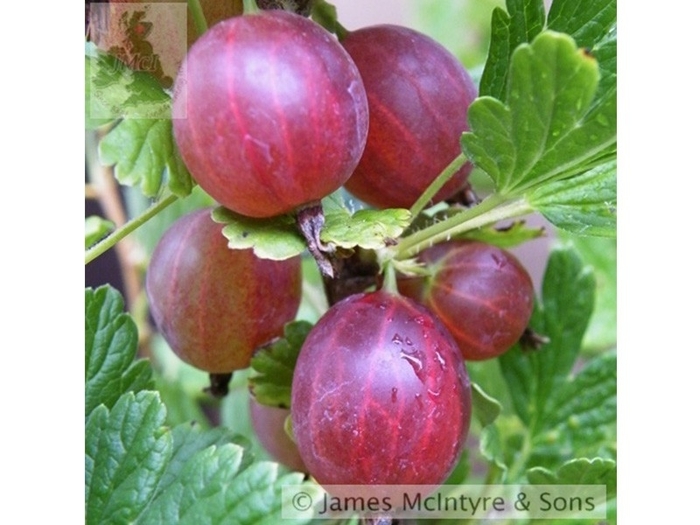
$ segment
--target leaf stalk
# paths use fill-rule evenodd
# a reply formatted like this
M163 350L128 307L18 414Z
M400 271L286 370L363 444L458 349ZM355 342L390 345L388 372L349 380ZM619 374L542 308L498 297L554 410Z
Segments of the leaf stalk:
M179 199L176 195L172 194L155 203L138 216L130 220L99 242L85 251L85 263L86 265L111 248L129 234L138 228L171 204Z

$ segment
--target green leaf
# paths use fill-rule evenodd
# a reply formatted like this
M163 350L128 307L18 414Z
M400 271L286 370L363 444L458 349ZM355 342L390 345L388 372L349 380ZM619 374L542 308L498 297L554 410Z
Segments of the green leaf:
M594 48L616 25L616 0L591 0L584 2L577 0L554 0L548 12L547 25L548 29L565 33L571 35L580 47Z
M129 392L136 392L153 387L152 374L149 363L145 360L134 361L137 349L138 335L135 323L128 314L124 313L124 301L119 292L109 286L103 286L97 289L85 289L85 414L87 418L97 406L102 405L109 409L115 404L122 394Z
M112 122L118 118L113 111L114 108L104 96L93 96L94 93L98 92L96 87L93 85L97 74L95 70L99 65L96 66L95 61L86 56L84 63L85 87L84 91L85 101L85 111L84 126L86 130L90 130L95 129Z
M93 215L85 219L85 248L88 248L100 240L112 231L113 231L115 227L114 223L99 216Z
M344 208L334 207L330 210L324 205L325 224L321 232L321 241L344 248L353 248L357 246L367 249L380 249L385 247L400 235L409 225L411 221L411 213L405 209L386 209L382 210L366 209L359 210L353 213Z
M617 85L617 32L616 25L613 25L608 34L606 34L600 42L591 48L591 53L598 61L601 78L599 85L599 89L592 107L601 106L605 106L611 108L607 111L611 111L616 107Z
M613 433L617 415L617 386L616 353L612 352L598 356L587 363L585 367L559 389L550 408L546 423L548 427L560 432L573 450L580 450L584 447L591 447L600 443L605 443L609 435ZM606 426L611 430L606 432Z
M571 35L579 46L591 49L598 58L596 51L616 28L616 0L592 0L588 3L577 0L554 0L548 12L546 24L544 22L544 6L542 0L507 0L507 12L501 9L494 10L492 17L490 47L480 85L479 96L489 96L504 101L506 96L507 74L513 52L518 45L531 42L542 30L546 29Z
M479 86L479 95L492 97L501 100L505 99L506 82L512 50L510 46L510 18L507 12L499 7L493 10L491 26L491 39L488 55L481 78Z
M469 120L472 131L463 135L462 144L469 158L494 180L498 192L505 196L514 196L542 183L571 177L589 169L613 156L616 139L616 123L615 104L604 104L591 108L600 77L597 62L588 54L578 49L572 38L564 34L547 31L537 36L532 43L522 45L514 52L509 73L508 88L505 103L491 97L479 97L469 108Z
M576 458L565 463L555 472L541 467L537 467L527 470L527 479L531 484L564 485L606 485L606 497L610 499L616 496L616 487L617 477L616 462L610 459L596 458L591 459L585 458Z
M495 420L502 410L502 406L499 401L485 393L481 387L475 383L472 382L471 386L472 402L474 414L481 425L485 427L491 424Z
M500 100L505 100L506 92L507 73L511 56L518 45L529 42L543 30L545 20L544 3L540 0L506 0L508 12L498 9L494 10L492 19L491 38L489 52L481 79L479 92L480 96L491 96Z
M302 484L302 474L282 476L279 465L271 462L254 462L249 450L250 442L222 427L205 431L196 425L182 424L171 430L164 426L165 409L156 392L141 392L137 394L128 393L121 397L111 411L103 405L95 409L86 422L85 467L85 511L87 524L135 523L143 525L181 523L242 524L273 523L279 518L282 484ZM322 491L316 484L306 482L309 491L316 499Z
M301 484L304 476L299 473L283 475L279 465L272 462L258 462L245 467L242 447L232 444L215 447L209 447L195 454L184 465L177 482L170 485L153 503L137 523L145 525L168 525L173 523L198 525L204 523L225 525L231 523L241 524L277 523L279 519L282 486L289 484ZM308 487L313 490L312 483L307 483Z
M616 176L617 167L615 159L575 177L571 180L567 179L544 184L526 193L526 198L532 207L537 209L555 226L576 234L610 237L616 237L616 209L617 205Z
M149 73L133 70L113 56L100 50L92 43L87 42L85 50L85 79L86 113L85 118L86 128L93 128L120 118L139 119L169 119L171 110L171 98L163 89L158 80Z
M595 281L590 268L584 266L580 258L571 247L559 247L552 250L544 276L541 307L535 308L529 326L537 333L550 339L538 350L525 351L519 344L498 358L501 370L510 391L515 411L535 436L542 429L541 424L545 421L558 392L567 379L581 347L581 342L590 318L594 302Z
M161 478L153 499L157 503L146 512L146 516L154 514L154 510L167 506L169 501L168 494L191 492L196 482L190 476L189 469L201 467L202 462L200 453L207 450L206 457L210 457L211 453L226 457L227 453L215 449L230 445L235 446L235 455L237 462L236 471L245 469L253 463L253 456L247 451L250 445L243 437L234 434L228 429L220 427L205 431L198 425L192 424L181 424L172 429L173 447L173 453L168 462ZM148 523L142 516L141 521Z
M91 413L86 423L85 511L87 524L132 523L147 505L154 493L165 468L166 462L172 452L172 435L162 427L165 420L165 410L156 393L146 391L135 394L128 393L121 397L111 410L101 405Z
M192 190L194 183L181 158L174 140L171 118L155 119L143 119L125 118L99 142L100 161L107 166L115 166L115 175L121 184L132 186L139 186L146 197L156 197L165 183L171 192L181 197L187 196Z
M254 372L249 378L249 387L251 392L260 404L278 407L289 408L291 404L291 388L294 369L298 355L312 325L305 321L296 321L285 325L284 336L257 350L251 361L251 367Z
M560 238L565 239L574 246L584 261L594 269L596 284L596 298L593 316L585 335L583 345L583 351L587 353L595 353L615 347L617 342L617 244L615 238L591 237L585 237L567 234L563 235L560 231Z
M498 473L496 477L490 482L495 483L503 482L508 474L509 469L506 462L504 446L501 442L501 437L499 429L496 425L488 425L482 429L480 436L480 451L482 455L492 466Z
M229 242L228 246L233 249L253 249L258 258L277 260L284 260L301 254L307 247L303 237L298 231L293 215L282 215L270 218L252 218L241 215L222 207L217 207L212 213L213 220L224 225L222 232Z

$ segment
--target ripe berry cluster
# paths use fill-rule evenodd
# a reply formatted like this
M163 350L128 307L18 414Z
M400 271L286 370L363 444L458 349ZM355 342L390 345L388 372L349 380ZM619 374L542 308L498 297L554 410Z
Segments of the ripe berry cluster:
M191 47L174 87L174 134L181 155L196 182L220 204L242 215L260 218L295 212L343 187L369 205L379 208L410 207L448 163L460 153L459 137L467 129L466 112L477 90L459 62L439 44L416 31L387 24L349 32L341 41L306 17L282 11L266 11L228 19L212 27ZM291 408L293 431L301 460L310 474L323 484L439 484L445 480L457 462L467 434L471 413L470 385L463 359L486 359L506 351L524 332L532 309L532 282L518 261L504 251L481 243L455 241L435 245L420 255L431 275L399 278L398 293L382 289L354 294L332 305L312 329L301 350L294 373ZM250 250L229 250L220 228L204 209L179 219L161 240L148 269L147 290L155 323L175 352L186 362L216 375L247 367L255 348L281 334L284 324L295 317L301 296L299 257L282 261L259 260ZM450 198L465 187L471 166L466 164L435 196L434 202Z

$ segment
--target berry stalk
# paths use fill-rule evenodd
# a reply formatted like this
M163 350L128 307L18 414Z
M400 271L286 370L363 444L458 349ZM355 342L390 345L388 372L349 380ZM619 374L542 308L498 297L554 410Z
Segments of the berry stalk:
M193 18L194 22L198 35L201 35L207 31L208 26L201 4L199 0L187 0L188 9Z
M172 194L159 201L158 201L138 216L132 219L119 228L113 231L110 235L86 250L85 257L85 263L86 265L99 256L107 251L128 235L173 203L179 199L176 195Z
M413 257L423 250L439 242L448 240L452 237L462 233L507 219L511 219L534 211L524 197L510 200L499 194L493 194L474 207L466 209L460 213L431 226L416 232L400 240L396 247L391 249L394 259L401 260Z
M243 0L244 10L244 14L256 14L260 12L260 8L257 4L256 0Z
M415 219L424 208L429 204L431 200L445 184L461 167L465 165L468 160L464 153L460 153L434 180L417 200L410 209L411 216Z

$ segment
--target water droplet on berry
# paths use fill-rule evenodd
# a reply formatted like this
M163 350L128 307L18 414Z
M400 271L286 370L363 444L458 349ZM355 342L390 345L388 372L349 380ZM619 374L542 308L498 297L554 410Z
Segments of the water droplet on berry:
M420 381L424 383L425 377L424 362L424 354L420 351L413 348L407 350L401 349L401 357L407 361L412 367L414 372Z
M392 388L391 399L394 404L397 400L397 395L398 389L395 387Z
M439 364L441 369L444 370L445 370L446 364L446 362L442 355L441 356L440 352L436 352L435 354L436 362L437 360Z
M430 389L428 389L428 393L433 397L437 399L438 399L440 394L440 390L434 391Z

